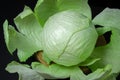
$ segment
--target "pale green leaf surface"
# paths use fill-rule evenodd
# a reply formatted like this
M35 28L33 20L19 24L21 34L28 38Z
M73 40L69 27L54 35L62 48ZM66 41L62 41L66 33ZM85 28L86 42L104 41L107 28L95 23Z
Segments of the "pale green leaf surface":
M9 36L8 25L8 21L6 19L5 22L4 21L3 25L4 37L6 45L8 49L11 53L15 50L13 49L14 50L10 50L9 45Z
M104 68L99 69L99 68L93 72L87 75L84 75L80 69L79 68L77 69L76 67L76 70L74 70L70 77L70 80L106 80L106 76L108 76L111 70L111 67L109 65Z
M111 73L111 69L112 69L110 65L107 65L106 67L99 69L98 67L97 70L96 70L92 73L87 76L86 80L106 80L107 76Z
M108 64L111 64L112 66L112 71L113 73L117 73L120 72L120 66L119 68L120 62L119 63L120 53L120 46L119 48L120 44L119 42L120 38L120 34L119 30L113 29L115 30L112 30L111 40L109 44L105 46L101 47L97 47L94 51L92 57L97 57L102 59L100 60L93 65L92 64L92 69L95 68L102 67Z
M43 76L44 76L45 79L59 79L66 78L70 77L70 75L72 72L76 67L67 67L56 64L52 64L48 66L46 66L42 64L37 62L33 62L32 65L33 70L35 70L41 74Z
M30 43L34 43L36 46L36 48L37 46L40 51L41 49L41 34L42 28L40 24L37 20L34 14L29 7L25 7L24 11L17 16L14 20L15 23L19 31L27 37L25 38L27 38L32 42Z
M103 69L98 69L94 72L88 75L88 76L83 73L80 69L80 68L76 66L68 67L63 66L55 64L53 64L49 66L45 66L39 63L34 62L33 64L32 62L32 68L38 72L43 76L44 76L45 79L63 79L61 78L65 79L63 78L69 78L70 76L70 80L100 80L104 79L106 75L108 75L111 70L110 66L109 68L108 66Z
M76 66L68 67L63 66L55 64L53 64L49 66L44 66L44 65L37 62L33 62L32 65L32 67L33 69L30 68L30 66L24 64L20 64L14 61L10 63L9 63L7 67L6 68L7 71L11 73L16 73L16 71L19 75L19 80L34 80L32 79L37 80L52 79L60 79L69 78L70 76L70 80L107 80L105 79L108 74L109 76L109 73L111 70L110 66L106 66L106 67L102 69L98 69L92 73L88 74L90 75L85 75L80 69L80 68Z
M105 79L108 80L116 80L116 77L119 75L117 74L111 74Z
M25 61L36 52L39 50L42 50L41 43L41 34L42 28L40 24L37 20L34 14L30 8L29 7L25 7L24 11L18 15L15 19L16 20L14 20L18 30L20 31L18 33L14 28L10 26L8 28L8 24L7 20L4 24L4 32L7 48L8 46L8 49L11 53L17 49L18 49L18 56L20 60L21 61Z
M110 41L110 43L109 43L105 46L103 46L95 48L95 49L92 56L96 58L97 57L102 59L100 60L94 64L91 68L91 69L95 69L99 67L102 67L108 64L111 64L112 66L112 73L116 73L120 72L120 66L119 68L120 64L119 60L120 58L120 41L119 43L120 37L120 18L119 20L120 14L120 10L118 9L111 9L107 8L104 10L93 19L93 23L96 25L104 26L102 28L98 28L98 33L101 35L108 31L111 31L112 33Z
M74 64L72 65L78 64L86 60L91 54L95 45L96 40L97 36L96 32L95 32L93 27L90 27L84 30L81 30L73 34L72 33L72 37L70 37L70 39L66 45L66 47L65 47L63 52L59 57L59 61L57 62L62 62L63 59L63 63L66 65L69 65ZM92 38L90 37L88 36L92 36Z
M42 57L44 61L48 64L50 64L51 61L43 51Z
M113 27L119 29L120 29L120 10L119 9L115 9L105 8L104 10L93 19L93 23L96 25L98 25L108 27Z
M49 67L47 66L42 65L42 64L34 62L32 65L33 69L40 73L41 75L45 77L45 79L56 79L54 78L58 79L71 77L70 78L70 80L102 80L110 73L111 69L109 66L108 66L103 69L98 69L94 72L90 74L87 76L81 71L79 67L74 67L76 66L70 67L66 67L55 64L50 65Z
M34 52L33 53L29 52L27 52L18 48L17 53L18 57L20 61L25 62L27 58L28 59L31 55L32 57L32 55ZM35 51L35 50L34 49L34 51Z
M49 17L59 12L67 10L72 10L70 9L75 10L77 11L77 12L82 14L86 16L90 19L91 19L91 10L88 4L88 0L38 0L37 4L34 10L37 17L42 26L43 26Z
M4 33L7 47L11 54L17 49L18 49L18 56L21 61L24 61L28 58L35 52L38 50L38 49L34 43L31 43L31 42L27 37L20 33L15 30L14 27L13 27L10 25L8 25L7 21L5 21L4 26Z
M86 78L87 76L81 71L79 67L77 67L77 68L73 70L70 76L70 80L86 80Z
M32 14L33 13L31 9L27 6L25 6L23 12L22 11L19 15L19 17L22 19Z
M89 66L100 60L100 58L92 58L90 57L88 58L83 62L78 65L80 66Z
M47 19L55 13L57 12L57 8L56 4L57 0L38 0L37 4L34 10L35 11L35 15L36 15L41 25L43 26Z
M111 31L111 27L103 27L105 28L99 27L101 28L96 28L98 35L102 35L106 33L107 32Z
M7 71L11 73L16 73L16 71L19 75L19 80L44 80L44 79L40 74L35 71L31 69L30 68L28 65L20 64L14 61L11 62L11 64L10 62L6 68Z
M59 11L72 10L70 9L77 10L77 12L82 14L86 16L90 19L91 19L91 10L88 4L88 0L58 0L57 4Z
M93 49L94 46L96 42L97 34L95 29L93 25L92 25L87 17L73 10L68 10L56 14L50 18L48 20L46 23L44 28L43 29L43 34L42 32L43 41L42 39L43 44L43 48L45 52L48 57L49 58L57 63L59 63L63 65L67 65L68 66L77 64L82 61L86 59L90 54ZM87 54L82 54L82 53L86 53ZM81 51L81 47L83 48ZM93 37L88 37L91 36ZM79 59L80 58L82 59ZM68 63L69 62L71 63Z

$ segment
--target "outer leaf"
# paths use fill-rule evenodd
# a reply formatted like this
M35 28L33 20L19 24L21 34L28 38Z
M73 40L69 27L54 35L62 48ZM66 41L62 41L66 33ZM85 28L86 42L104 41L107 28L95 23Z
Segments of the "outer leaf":
M6 19L5 22L3 24L4 36L7 48L8 48L8 49L11 53L16 49L12 49L10 46L9 48L9 36L8 25L8 21Z
M44 78L47 79L59 79L66 78L70 77L70 80L103 80L103 78L104 78L108 75L110 71L110 67L108 66L103 69L99 69L92 73L87 76L83 74L83 72L79 69L81 68L74 66L70 67L60 66L62 65L53 64L48 67L36 62L32 63L33 70L31 69L30 68L28 65L20 64L14 61L9 64L8 65L6 68L6 70L10 72L11 73L13 73L18 72L19 74L19 80L44 80Z
M6 43L8 49L11 53L12 55L12 52L16 50L17 48L18 50L18 56L22 62L23 61L24 61L29 57L35 52L39 49L37 48L35 44L34 46L34 43L30 43L32 42L27 38L25 38L27 37L17 32L14 28L15 27L9 26L8 25L7 21L5 21L4 26L4 32Z
M37 48L41 49L41 39L40 35L41 35L42 28L40 24L37 20L34 14L29 7L25 7L24 11L17 16L14 20L17 27L19 31L23 34L32 42L37 46L35 47L39 47Z
M45 66L39 63L34 62L33 64L32 62L32 68L38 72L46 79L60 79L64 78L62 79L70 77L70 80L104 80L109 74L111 70L111 67L110 66L106 66L106 67L102 69L98 69L92 73L88 75L86 75L81 71L79 67L75 66L69 67L62 66L57 64L53 64L49 66Z
M44 65L36 62L33 62L32 64L32 68L38 72L46 79L57 79L68 78L72 72L72 70L73 72L76 67L72 66L74 67L67 67L56 64L54 64L47 66Z
M42 25L44 25L47 19L51 16L58 12L64 11L67 10L72 10L70 9L76 10L80 13L86 16L90 19L91 19L91 12L90 8L88 4L88 0L38 0L37 4L34 10L35 10L35 13L39 21Z
M29 69L31 68L27 65L20 64L14 61L10 63L9 63L7 67L6 66L6 70L10 72L11 73L16 73L16 71L19 75L19 80L44 80L44 79L40 74L35 71L31 69Z
M88 0L58 0L57 4L59 11L72 10L70 9L76 10L82 14L86 16L90 19L91 19L91 10L88 4Z
M106 80L116 80L116 78L118 74L112 74L108 76Z
M109 74L111 70L111 67L110 66L106 66L106 67L102 69L98 69L92 73L88 74L90 75L85 75L80 71L81 70L76 68L76 70L74 70L70 77L70 80L106 80L106 78Z
M113 9L107 8L105 9L93 19L93 23L96 25L100 25L103 26L110 28L108 27L113 27L119 29L120 29L120 18L119 20L120 14L120 9Z
M83 62L78 65L80 66L89 66L100 60L100 58L93 58L89 57L88 59Z
M94 18L93 22L97 25L105 26L103 27L98 29L100 30L98 30L100 34L103 34L107 31L112 31L111 39L109 44L105 46L99 47L96 48L93 53L93 57L98 57L102 59L92 66L92 70L93 68L95 69L99 67L102 67L108 64L111 64L113 68L112 69L112 73L116 73L120 72L120 66L119 68L120 64L119 60L120 56L120 41L119 43L120 37L120 18L119 20L120 14L120 10L118 9L112 9L106 8L106 9L99 14L99 15Z
M73 70L70 76L70 80L86 80L87 76L79 69L81 68L76 67L78 68L74 69L74 72Z
M57 12L57 8L56 4L57 0L38 0L37 4L34 10L35 10L35 13L41 25L43 26L47 19L55 13Z
M42 39L43 44L43 48L45 52L48 57L49 58L55 62L59 64L61 64L67 66L75 65L83 61L87 58L88 58L92 51L94 47L96 41L97 35L96 31L93 26L89 21L89 19L85 16L73 10L68 10L56 14L50 18L49 19L46 23L42 33L43 41ZM90 37L91 36L93 37Z
M97 70L87 76L86 80L108 80L105 78L107 78L111 71L111 66L109 65L108 64L105 68L101 69L98 68Z
M119 48L120 43L119 42L120 38L120 34L119 30L113 30L112 32L111 41L108 45L101 47L97 47L94 51L92 56L94 57L98 57L102 59L101 60L97 62L95 62L97 63L93 65L94 69L96 67L97 69L98 65L100 67L102 67L108 64L111 64L113 68L112 67L112 72L115 73L116 73L120 72L120 66L119 68L120 62L118 62L120 57L120 52L119 54L120 46Z
M9 51L12 53L14 51L16 50L14 49L18 49L18 56L20 60L21 61L25 61L27 59L36 52L36 51L41 50L41 32L42 28L39 23L36 19L36 18L31 10L27 7L25 7L24 11L18 15L15 19L15 23L19 31L18 33L14 28L10 26L11 27L8 27L8 23L9 22L5 21L4 26L4 32L6 43L7 46Z

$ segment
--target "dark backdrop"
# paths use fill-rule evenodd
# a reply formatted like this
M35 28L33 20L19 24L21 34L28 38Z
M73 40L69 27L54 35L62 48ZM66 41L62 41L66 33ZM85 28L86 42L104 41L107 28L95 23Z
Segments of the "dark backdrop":
M2 25L5 19L7 19L8 20L10 24L14 25L13 22L13 18L17 16L23 9L25 5L26 5L32 8L33 9L37 1L38 0L0 0L0 80L18 80L17 76L18 78L18 75L16 74L10 74L6 71L5 70L6 65L13 60L17 60L17 57L15 56L11 56L8 51L5 44L3 36L3 30ZM93 17L100 12L106 7L115 8L120 8L119 2L116 0L89 0L89 3L92 9L93 15Z

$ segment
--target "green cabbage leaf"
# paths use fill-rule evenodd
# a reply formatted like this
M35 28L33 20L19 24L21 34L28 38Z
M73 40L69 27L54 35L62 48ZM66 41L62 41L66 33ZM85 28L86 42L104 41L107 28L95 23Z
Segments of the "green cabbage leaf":
M10 72L11 73L16 73L16 71L19 75L19 80L43 80L48 79L52 80L53 78L53 80L58 79L62 79L70 77L70 80L105 80L106 76L110 73L111 69L111 67L109 65L102 69L98 69L92 73L88 74L90 75L85 75L81 70L79 67L75 66L71 67L67 67L56 64L53 64L48 67L46 67L46 66L42 64L37 62L33 62L32 65L32 70L30 66L25 64L21 64L15 61L12 61L11 64L10 62L6 68L6 70Z
M100 35L101 35L107 32L111 31L110 41L107 45L99 47L96 47L94 51L93 52L92 57L99 58L101 58L101 60L100 60L90 67L92 67L92 69L97 69L98 67L102 67L106 65L107 64L111 64L112 66L112 70L111 74L116 74L120 72L120 66L119 68L120 64L119 60L120 56L120 49L119 45L120 47L120 41L119 43L120 37L120 18L119 20L120 14L120 10L118 9L113 9L107 8L105 9L93 19L93 23L96 25L98 25L103 26L97 29L97 30L99 34Z

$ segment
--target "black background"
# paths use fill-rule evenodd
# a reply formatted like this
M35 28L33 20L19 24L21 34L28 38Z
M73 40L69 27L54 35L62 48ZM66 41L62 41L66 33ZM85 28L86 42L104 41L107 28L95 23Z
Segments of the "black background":
M5 70L5 66L6 68L7 64L13 60L18 60L17 57L13 56L10 55L7 49L4 41L3 30L2 25L5 19L7 19L8 20L10 24L14 25L13 22L13 18L15 18L23 9L25 5L26 5L32 8L33 9L37 1L38 0L0 0L0 80L18 80L18 75L16 74L10 74L6 71ZM107 7L114 8L118 8L120 9L119 1L117 0L89 0L89 3L92 10L93 17L100 12L105 8ZM120 80L120 79L116 79L119 80Z

